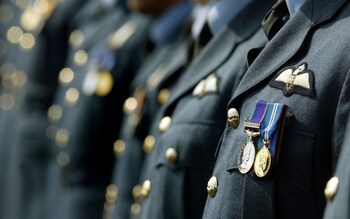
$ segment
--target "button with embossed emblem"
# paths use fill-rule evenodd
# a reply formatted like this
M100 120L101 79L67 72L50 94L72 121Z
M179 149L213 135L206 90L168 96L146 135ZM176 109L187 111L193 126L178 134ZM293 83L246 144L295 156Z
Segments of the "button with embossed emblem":
M167 160L172 163L176 163L178 159L178 152L173 148L169 148L166 150L166 154L165 155Z
M332 177L327 183L324 193L325 193L325 196L328 201L331 201L333 199L337 192L339 185L339 178L337 177Z
M171 117L163 117L160 122L159 124L159 128L160 132L166 132L169 127L170 127L171 123Z
M208 194L211 198L215 197L216 194L218 189L218 181L216 177L214 175L213 178L212 176L208 182L207 186L207 190Z
M238 126L240 121L240 117L238 111L234 108L230 108L227 113L227 118L228 122L232 128L233 127L235 130Z

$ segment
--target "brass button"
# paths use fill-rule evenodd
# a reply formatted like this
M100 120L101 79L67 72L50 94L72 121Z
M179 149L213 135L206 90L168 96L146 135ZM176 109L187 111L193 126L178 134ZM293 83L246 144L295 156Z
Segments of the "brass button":
M115 203L117 199L118 192L118 188L115 184L111 184L107 187L105 196L107 204L108 203Z
M178 155L177 151L173 148L168 148L165 155L167 160L172 163L176 163L176 162L178 159Z
M99 79L96 88L96 95L102 97L103 97L109 94L111 91L113 87L113 78L111 73L107 71L100 71L99 74Z
M21 47L25 50L29 50L33 48L35 45L35 39L34 35L33 35L29 33L26 33L21 36L20 41L19 43Z
M37 31L41 26L42 28L43 20L43 16L38 13L35 9L34 7L27 7L22 14L20 21L21 26L28 31Z
M240 120L239 114L237 110L234 108L230 108L228 111L227 115L228 119L228 123L235 129L238 127Z
M124 106L123 107L124 113L128 114L132 113L136 110L137 106L138 103L136 98L132 97L128 98L124 103Z
M14 96L10 94L6 94L6 93L0 96L0 105L1 109L6 110L11 110L15 105L15 101L16 101Z
M140 202L142 199L142 186L140 185L136 185L135 187L134 185L132 192L134 199L136 202Z
M61 166L63 167L68 165L70 161L70 157L69 154L68 154L64 152L60 152L57 157L57 163Z
M126 146L124 141L120 140L117 140L114 144L114 153L116 157L120 157L124 154Z
M325 193L325 196L328 201L331 201L333 199L337 192L339 185L339 178L337 177L332 177L327 183L324 193Z
M216 194L218 189L218 181L216 177L214 175L213 178L212 176L208 182L207 186L207 190L208 194L211 198L215 197Z
M8 38L9 42L14 43L19 43L21 39L21 38L23 35L23 31L20 27L16 26L12 26L12 27L8 29L7 34L7 40Z
M82 50L78 50L74 55L74 61L77 66L81 67L85 65L88 59L88 53L87 55L86 51Z
M159 127L160 132L164 132L167 131L168 127L169 128L171 124L171 117L165 117L163 118L162 118L160 122Z
M78 100L79 98L79 91L75 88L69 88L66 92L65 99L65 103L69 106L74 106Z
M141 193L143 198L147 198L149 195L151 191L151 182L150 180L146 180L146 182L145 180L142 186Z
M167 89L165 88L159 91L161 92L158 93L158 97L157 98L159 103L161 104L165 104L168 100L170 96L170 91Z
M143 147L144 152L149 153L153 150L155 143L155 139L152 135L148 135L144 140Z
M59 81L62 85L66 85L70 83L74 78L74 71L73 73L72 69L68 68L64 68L60 71L59 76Z
M70 45L75 48L79 47L84 41L85 37L83 32L79 30L75 30L70 34L69 41Z
M56 145L60 147L64 147L68 144L69 138L69 133L67 129L61 128L57 130L55 137L55 141Z
M59 105L55 104L51 106L48 110L48 119L53 122L55 122L61 119L63 112L62 108Z
M139 215L141 210L141 206L140 203L135 202L135 203L132 204L131 209L131 213L134 217L135 216Z
M25 72L21 71L15 71L11 76L11 81L13 82L11 82L13 86L20 87L24 85L27 81L27 74Z

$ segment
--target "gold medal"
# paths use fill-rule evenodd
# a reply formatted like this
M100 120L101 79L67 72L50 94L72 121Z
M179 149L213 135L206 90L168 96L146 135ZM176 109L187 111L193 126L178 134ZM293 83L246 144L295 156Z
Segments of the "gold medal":
M263 177L264 177L269 173L271 165L272 160L271 155L268 149L268 147L264 146L257 154L255 160L254 166L254 170L257 176L262 178Z
M95 91L97 96L103 97L109 94L111 91L113 87L113 77L111 73L107 71L100 71L99 74L99 79L97 84L96 89Z

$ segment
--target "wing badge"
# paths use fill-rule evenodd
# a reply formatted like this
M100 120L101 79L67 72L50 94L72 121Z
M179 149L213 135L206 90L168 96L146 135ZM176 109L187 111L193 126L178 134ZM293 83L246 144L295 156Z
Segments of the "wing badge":
M208 93L217 93L218 91L219 77L214 73L213 73L206 78L200 81L194 89L192 93L192 95L200 98L201 97Z
M314 84L315 82L314 77L314 73L310 70L307 69L307 64L302 62L297 68L293 67L289 67L281 70L273 79L269 84L272 87L282 90L285 96L289 96L295 93L306 96L315 97L315 88Z

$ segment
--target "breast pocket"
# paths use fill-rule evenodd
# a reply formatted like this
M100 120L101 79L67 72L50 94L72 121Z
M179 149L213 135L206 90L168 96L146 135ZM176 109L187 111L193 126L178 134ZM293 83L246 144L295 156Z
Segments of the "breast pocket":
M286 132L281 145L279 159L277 165L277 176L281 182L285 182L289 184L297 189L301 189L303 191L310 191L312 182L313 151L314 149L315 136L312 134L300 131L294 129L290 129L285 131Z
M163 192L158 193L159 199L163 205L164 211L172 214L167 214L167 218L200 218L203 212L205 202L207 194L206 189L206 185L211 175L214 164L214 156L217 145L224 127L202 122L204 123L198 123L174 124L170 130L162 136L159 154L158 153L156 168L157 181L160 188L156 189ZM171 136L177 136L176 139L171 139ZM176 132L180 134L175 135L170 132ZM182 208L177 207L183 205ZM169 133L169 138L166 137Z

